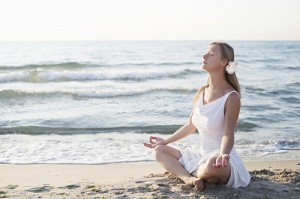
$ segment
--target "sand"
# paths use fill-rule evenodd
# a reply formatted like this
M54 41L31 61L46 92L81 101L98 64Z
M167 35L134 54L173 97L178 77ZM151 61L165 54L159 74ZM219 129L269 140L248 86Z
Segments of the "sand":
M293 161L246 162L244 163L250 172L252 177L249 187L235 189L226 187L221 185L207 185L205 192L199 192L188 186L174 176L167 172L157 163L150 162L146 163L126 163L101 165L37 164L24 165L4 164L0 165L0 198L300 198L300 160Z

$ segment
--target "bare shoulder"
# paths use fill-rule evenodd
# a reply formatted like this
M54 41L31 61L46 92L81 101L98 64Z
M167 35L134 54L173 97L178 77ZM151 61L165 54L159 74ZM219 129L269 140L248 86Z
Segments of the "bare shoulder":
M240 97L238 93L234 90L232 90L227 93L230 93L228 97L230 100L236 100L240 101ZM234 91L236 92L231 92Z
M227 99L226 103L226 107L230 108L231 107L239 108L241 104L240 99L240 97L238 93L237 92L233 92L231 93L230 93Z

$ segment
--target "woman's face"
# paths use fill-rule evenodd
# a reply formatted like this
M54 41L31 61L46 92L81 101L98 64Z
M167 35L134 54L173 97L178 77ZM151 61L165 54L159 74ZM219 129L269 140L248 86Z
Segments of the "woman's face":
M223 72L225 64L224 59L222 59L220 49L218 45L214 44L213 45L209 45L205 53L202 57L202 68L208 72L216 71L218 70L222 70Z

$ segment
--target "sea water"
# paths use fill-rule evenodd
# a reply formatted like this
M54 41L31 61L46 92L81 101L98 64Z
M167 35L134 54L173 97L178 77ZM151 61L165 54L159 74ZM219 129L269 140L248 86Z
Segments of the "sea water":
M197 89L207 82L207 73L201 69L202 56L210 42L206 41L90 41L86 42L0 42L0 163L67 163L94 164L122 162L153 161L152 150L144 147L142 143L148 141L150 134L166 138L187 122L192 109L192 101ZM237 75L240 82L242 94L242 105L239 119L235 134L235 147L242 158L248 160L259 160L300 159L300 41L227 41L235 50L235 56L238 63ZM189 147L199 151L200 136L196 133L171 145L177 148Z

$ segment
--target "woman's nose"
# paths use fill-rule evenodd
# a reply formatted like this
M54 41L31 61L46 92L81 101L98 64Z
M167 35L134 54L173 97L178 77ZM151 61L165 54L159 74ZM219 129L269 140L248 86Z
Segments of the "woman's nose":
M202 58L205 59L206 59L206 54L203 54Z

